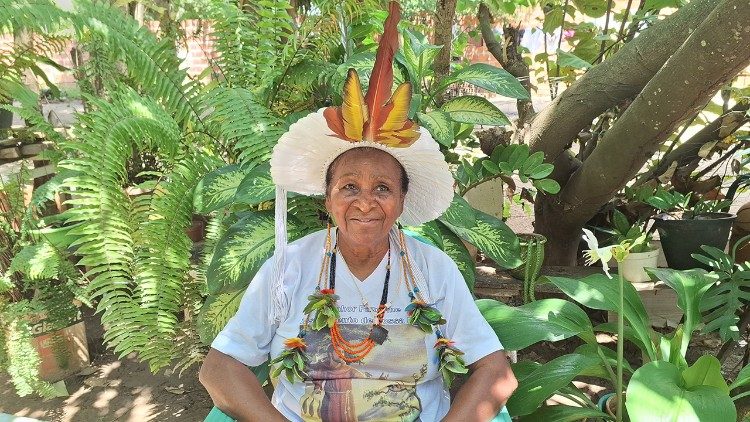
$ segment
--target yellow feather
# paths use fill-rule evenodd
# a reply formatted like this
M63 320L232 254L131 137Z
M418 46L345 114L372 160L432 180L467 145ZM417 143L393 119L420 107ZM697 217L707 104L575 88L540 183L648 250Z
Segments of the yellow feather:
M357 141L362 140L362 136L364 125L367 120L367 109L365 104L359 79L356 71L353 68L349 70L347 78L344 85L343 102L341 109L344 125L344 130L347 138Z
M409 83L402 83L395 91L392 95L390 101L385 105L387 115L382 125L377 130L376 140L382 140L387 137L386 133L401 130L407 122L408 114L411 98L411 87Z
M411 125L410 127L400 129L395 131L382 132L378 135L382 137L379 142L385 145L393 147L407 147L413 144L419 137L419 126L415 125Z

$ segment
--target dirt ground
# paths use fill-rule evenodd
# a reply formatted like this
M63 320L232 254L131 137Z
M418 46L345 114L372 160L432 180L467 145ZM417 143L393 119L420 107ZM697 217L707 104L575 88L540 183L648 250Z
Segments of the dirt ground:
M70 397L43 400L34 396L18 397L6 373L0 373L0 413L29 417L51 422L94 422L117 421L139 422L156 421L202 421L213 406L210 398L197 379L198 366L194 366L184 371L181 376L166 376L163 371L155 375L151 373L147 364L139 363L133 355L120 360L110 351L104 348L101 341L102 329L97 317L89 315L85 317L92 367L65 379Z

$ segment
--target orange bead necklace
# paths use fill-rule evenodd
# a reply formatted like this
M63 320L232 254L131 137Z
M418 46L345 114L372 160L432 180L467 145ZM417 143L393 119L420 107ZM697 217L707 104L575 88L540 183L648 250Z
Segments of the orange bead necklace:
M380 302L374 316L369 336L361 341L356 342L345 339L341 333L337 320L330 329L331 339L334 351L343 360L348 363L360 361L369 354L375 345L381 344L387 339L388 331L382 325L385 314L389 306L387 302L388 289L391 271L391 250L389 245L385 279ZM328 287L331 291L335 291L336 269L336 249L335 246L330 256Z

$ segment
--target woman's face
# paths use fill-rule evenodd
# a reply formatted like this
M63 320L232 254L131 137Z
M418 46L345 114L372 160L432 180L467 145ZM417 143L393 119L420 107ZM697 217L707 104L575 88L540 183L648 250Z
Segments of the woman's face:
M405 194L402 190L401 181L401 168L398 162L388 153L375 149L353 149L341 155L333 165L331 179L326 197L326 207L338 227L339 238L347 244L368 247L377 247L387 240L388 232L402 212Z

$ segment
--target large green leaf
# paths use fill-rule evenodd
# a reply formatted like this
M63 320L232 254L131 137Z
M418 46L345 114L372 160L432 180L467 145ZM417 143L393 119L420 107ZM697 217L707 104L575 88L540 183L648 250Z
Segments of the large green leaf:
M453 99L445 103L440 109L449 114L453 121L472 124L493 125L498 126L511 124L503 112L485 98L474 96L462 96Z
M459 237L439 221L435 221L441 237L442 249L447 255L453 259L462 275L470 291L474 292L475 274L475 262L474 260Z
M703 355L691 366L682 371L682 377L685 383L685 387L688 389L703 385L712 386L717 388L729 395L729 389L721 371L721 363L716 357L709 355Z
M239 185L235 198L235 202L241 203L249 205L253 205L273 199L275 195L275 188L270 173L270 163L264 163L252 169L245 177Z
M574 336L578 336L588 343L596 343L595 337L591 323L585 312L575 304L569 301L560 299L547 299L535 301L517 307L509 306L501 302L489 299L478 299L476 303L481 313L495 331L504 347L509 350L521 350L540 341L558 341Z
M520 247L518 238L506 224L500 220L494 217L474 209L476 224L472 227L468 227L452 224L447 220L441 217L440 221L444 223L452 231L462 239L467 241L474 245L499 265L505 268L515 268L521 265L522 261L520 257Z
M750 364L741 369L736 378L734 382L729 386L730 390L750 384Z
M610 420L615 420L611 416L597 409L581 407L561 405L554 405L550 406L544 405L532 413L522 417L518 420L521 422L536 422L543 421L566 422L572 422L584 420L597 420L601 419Z
M452 144L454 139L453 124L448 114L442 111L435 110L427 113L416 113L419 123L426 128L437 142L449 148Z
M572 1L576 8L584 14L591 17L596 18L602 17L607 11L607 0L572 0Z
M451 75L448 80L450 83L457 81L465 82L479 87L503 96L516 99L529 99L529 94L515 77L505 70L485 63L476 63L459 70Z
M455 195L449 207L440 218L443 222L452 226L467 228L471 228L477 226L476 211L462 196Z
M688 387L678 367L668 362L654 361L643 366L634 373L628 385L625 402L628 414L632 421L678 421L682 422L717 421L735 421L737 417L735 407L729 395L720 389L710 385L700 385Z
M471 292L474 292L475 274L475 262L463 243L459 238L442 223L436 220L434 220L416 227L411 226L403 229L406 234L423 242L434 246L444 251L456 264Z
M213 259L206 272L209 293L215 293L226 288L241 288L247 286L260 267L273 253L275 236L274 215L273 211L261 211L257 212L249 212L237 222L231 226L217 243ZM297 231L291 218L288 222L289 238L292 239L296 237Z
M509 412L515 416L522 416L534 412L543 402L557 391L567 385L580 373L589 367L598 363L598 359L576 354L568 354L555 359L534 369L530 374L518 378L519 385L507 403Z
M593 66L592 64L581 58L571 53L566 52L562 50L558 49L557 52L558 58L558 62L561 67L570 67L576 69L587 69Z
M583 305L590 308L623 313L625 319L634 330L641 342L647 349L642 351L647 354L651 360L656 359L656 353L651 338L651 325L643 303L634 287L628 282L624 282L624 309L619 309L619 291L617 279L610 279L603 274L595 274L581 279L573 279L561 277L546 277L549 281L555 285L567 295Z
M206 345L210 345L216 336L225 326L229 320L238 310L245 288L236 290L209 295L202 307L197 319L197 329L201 342Z
M543 24L542 29L545 33L550 34L554 32L558 28L562 26L563 22L563 8L560 6L553 6L545 15Z
M238 165L227 165L209 173L200 180L195 192L194 203L195 210L199 213L207 214L227 206L234 202L235 196L240 185L248 172Z
M716 282L715 278L710 276L705 270L701 269L680 270L651 268L647 271L653 275L673 289L676 293L678 297L678 307L684 311L684 320L682 341L680 349L680 354L684 357L696 325L701 322L700 303L702 298L708 289Z

